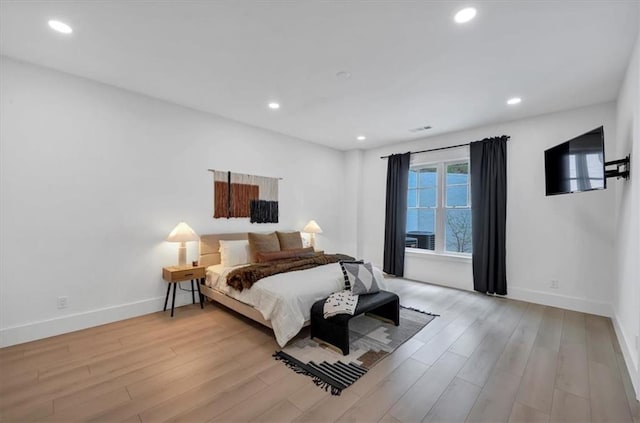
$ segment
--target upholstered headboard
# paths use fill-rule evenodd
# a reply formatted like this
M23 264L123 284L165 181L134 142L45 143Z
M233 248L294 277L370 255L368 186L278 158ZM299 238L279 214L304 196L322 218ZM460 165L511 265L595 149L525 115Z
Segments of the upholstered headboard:
M200 253L199 264L207 267L213 265L220 264L221 260L219 250L219 240L239 240L248 239L248 233L234 233L216 234L200 235Z

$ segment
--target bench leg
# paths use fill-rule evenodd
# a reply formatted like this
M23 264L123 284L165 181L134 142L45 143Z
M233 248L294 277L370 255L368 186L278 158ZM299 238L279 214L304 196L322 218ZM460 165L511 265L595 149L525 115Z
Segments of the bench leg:
M343 323L334 322L331 318L325 320L321 315L315 320L313 315L311 320L311 337L316 338L334 346L341 350L344 356L349 354L349 334L348 321Z
M394 300L382 305L377 308L368 312L370 313L394 322L395 326L399 326L399 298L394 299Z

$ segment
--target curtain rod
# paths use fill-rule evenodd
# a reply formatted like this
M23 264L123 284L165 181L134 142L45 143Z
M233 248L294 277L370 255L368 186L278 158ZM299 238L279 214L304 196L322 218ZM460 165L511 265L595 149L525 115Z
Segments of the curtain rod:
M470 145L470 143L463 143L465 144L460 144L452 146L443 147L424 150L412 152L408 152L411 154L415 154L435 151L448 149L461 147ZM387 156L382 156L379 158L384 159L390 157L390 155L385 155ZM511 136L503 136L498 138L506 137L507 140L509 140Z
M266 178L271 178L281 180L283 180L283 177L269 177L257 175L248 175L251 176L256 176ZM209 172L216 172L216 170L214 169L208 169ZM219 171L222 172L229 172L227 171ZM239 173L237 172L232 172L235 173Z

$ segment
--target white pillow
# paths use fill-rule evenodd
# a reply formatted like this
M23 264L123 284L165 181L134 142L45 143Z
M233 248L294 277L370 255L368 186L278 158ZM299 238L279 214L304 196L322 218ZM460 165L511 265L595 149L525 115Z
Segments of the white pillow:
M225 267L230 267L238 265L245 264L250 262L249 241L247 240L219 240L220 247L219 251L221 255L221 264Z

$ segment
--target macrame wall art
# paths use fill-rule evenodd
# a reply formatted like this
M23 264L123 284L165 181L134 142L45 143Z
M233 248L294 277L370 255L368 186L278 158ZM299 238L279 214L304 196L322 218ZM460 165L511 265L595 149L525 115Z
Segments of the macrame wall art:
M250 218L250 223L278 223L278 188L279 178L265 177L210 169L214 177L214 218Z

